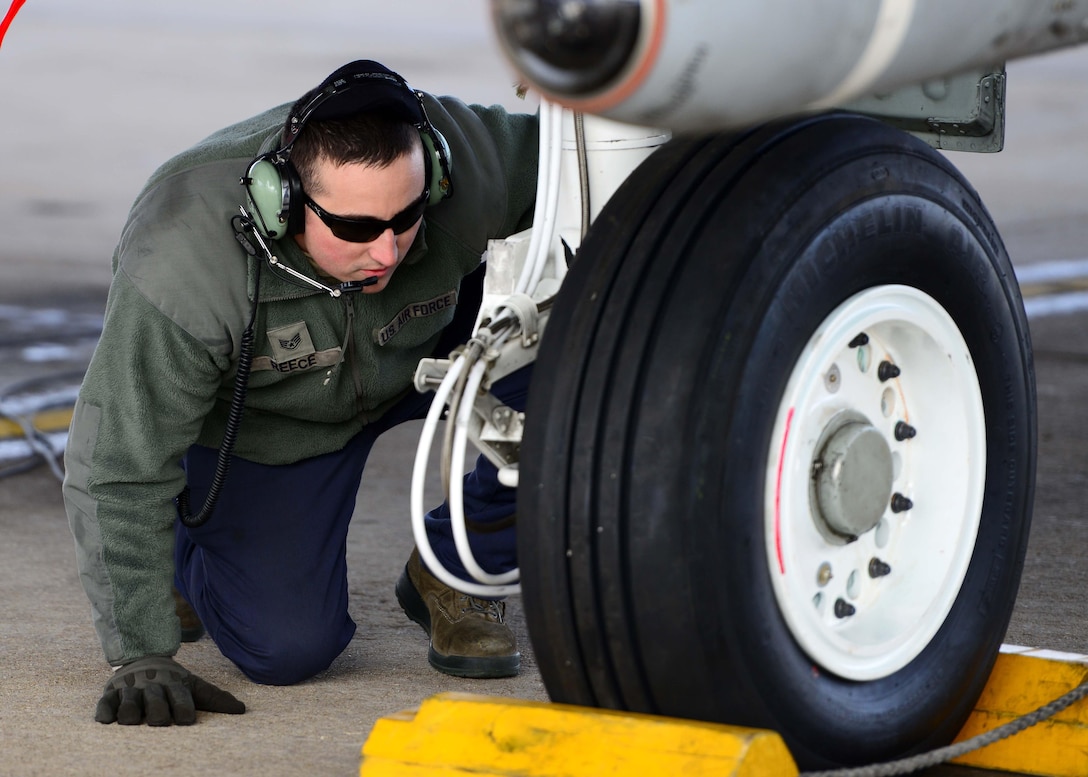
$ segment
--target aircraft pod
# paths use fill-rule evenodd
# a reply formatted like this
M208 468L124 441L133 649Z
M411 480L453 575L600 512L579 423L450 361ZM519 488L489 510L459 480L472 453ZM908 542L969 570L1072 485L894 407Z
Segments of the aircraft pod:
M1088 41L1088 1L1079 0L1044 3L1015 0L882 0L878 2L773 0L492 0L493 17L501 46L526 81L548 99L580 111L635 124L698 132L746 126L775 117L841 106L854 99L1041 52Z

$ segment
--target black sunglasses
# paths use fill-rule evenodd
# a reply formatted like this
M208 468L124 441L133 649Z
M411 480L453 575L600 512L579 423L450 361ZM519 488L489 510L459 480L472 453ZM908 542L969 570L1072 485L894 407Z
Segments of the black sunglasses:
M398 236L410 229L422 216L429 200L429 189L424 189L420 197L410 205L387 221L372 217L362 217L352 218L335 215L321 208L309 195L304 193L306 203L337 238L348 242L363 243L370 242L376 239L389 228Z

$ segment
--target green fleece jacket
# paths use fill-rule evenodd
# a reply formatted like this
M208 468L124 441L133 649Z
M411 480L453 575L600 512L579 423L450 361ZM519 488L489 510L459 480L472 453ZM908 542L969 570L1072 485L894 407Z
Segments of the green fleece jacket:
M175 498L185 485L180 459L194 442L217 449L223 436L243 330L251 313L257 259L249 258L235 238L230 222L246 199L239 180L255 156L274 147L290 106L283 105L216 133L158 169L135 202L117 248L103 331L77 400L66 452L65 506L76 543L80 573L107 661L115 666L148 655L175 655L180 635L172 593ZM428 115L450 144L454 195L427 210L418 236L387 287L381 293L334 298L320 290L300 287L265 267L261 269L254 363L235 455L265 464L284 464L337 450L409 392L418 359L430 355L453 313L461 279L478 266L489 239L505 237L530 226L535 192L538 148L536 116L427 97ZM292 238L270 243L283 263L314 278L314 270Z

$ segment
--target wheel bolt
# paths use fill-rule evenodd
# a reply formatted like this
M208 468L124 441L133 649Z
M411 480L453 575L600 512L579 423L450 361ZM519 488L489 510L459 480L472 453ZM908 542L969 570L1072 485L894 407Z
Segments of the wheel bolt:
M878 558L873 557L869 564L868 571L871 578L877 578L887 576L891 571L891 566Z
M850 341L849 346L851 348L856 348L868 344L869 338L866 333L862 332Z
M856 613L856 608L841 598L838 598L835 603L834 608L834 612L835 616L841 619L851 616Z
M897 377L902 373L899 367L889 361L885 360L879 364L877 374L880 381L883 382Z
M824 561L820 566L817 572L817 584L822 587L827 585L833 577L831 565Z
M910 510L913 506L913 502L911 500L900 493L897 492L892 495L890 506L893 513L898 513Z
M912 426L902 421L898 421L894 429L894 436L897 441L903 441L915 437L918 431Z

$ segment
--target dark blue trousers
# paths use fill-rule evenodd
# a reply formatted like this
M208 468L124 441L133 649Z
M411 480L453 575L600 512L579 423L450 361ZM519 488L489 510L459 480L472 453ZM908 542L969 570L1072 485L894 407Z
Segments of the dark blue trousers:
M175 585L195 610L220 650L255 682L280 685L297 683L327 668L351 640L357 627L348 614L346 538L367 456L379 435L396 425L425 416L434 394L412 394L353 438L344 449L288 465L268 466L235 457L213 514L207 524L191 530L176 522ZM506 526L494 531L470 532L471 544L483 569L494 574L516 567L515 530L506 524L515 511L515 490L499 485L495 467L481 455L464 485L466 515L471 522ZM436 554L452 572L469 580L456 552L446 504L427 514L427 530ZM184 462L194 512L202 505L215 468L217 451L196 445L189 450ZM513 409L523 410L532 368L525 368L497 382L492 392ZM406 500L405 521L410 519ZM412 473L405 472L406 485Z

